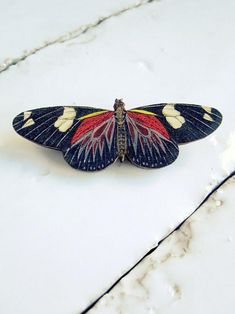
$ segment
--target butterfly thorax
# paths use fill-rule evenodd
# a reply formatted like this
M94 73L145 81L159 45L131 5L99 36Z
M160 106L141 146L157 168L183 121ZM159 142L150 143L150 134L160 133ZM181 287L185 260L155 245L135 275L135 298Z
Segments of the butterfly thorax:
M121 99L116 99L115 101L114 108L115 116L117 124L117 141L118 157L121 162L123 162L125 158L126 152L126 131L125 126L126 114L125 105Z

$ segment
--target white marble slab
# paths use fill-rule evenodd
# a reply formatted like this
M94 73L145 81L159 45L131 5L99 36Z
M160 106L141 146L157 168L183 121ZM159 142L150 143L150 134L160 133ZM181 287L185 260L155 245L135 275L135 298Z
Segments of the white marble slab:
M120 0L116 1L112 0L88 0L84 1L66 0L52 0L48 1L44 0L39 1L21 0L23 1L12 0L1 4L0 17L1 23L0 27L1 39L1 48L0 55L1 65L0 70L4 68L4 62L6 66L14 60L24 56L31 52L39 50L48 45L59 43L81 33L86 27L95 23L102 19L125 9L137 6L140 3L144 3L147 1Z
M52 45L31 56L21 63L11 67L0 75L0 112L1 116L0 137L1 191L0 207L1 257L0 307L8 314L63 313L76 313L84 309L163 237L193 211L210 190L233 170L235 162L234 145L235 128L234 123L235 109L231 102L234 97L233 75L235 63L233 58L235 47L233 39L235 34L234 1L227 0L225 5L218 1L168 1L156 1L111 18L76 39L57 45ZM59 153L38 147L17 136L11 128L12 118L21 111L37 107L55 105L93 105L98 107L111 108L116 97L123 97L129 108L151 103L166 101L196 103L216 106L224 115L224 122L217 132L205 140L181 147L179 159L172 165L159 171L145 171L126 164L121 166L117 164L100 173L88 174L74 171L68 167ZM78 16L86 24L92 23L102 15L125 7L124 2L113 2L98 1L104 5L103 10L96 4L92 14L82 1L75 1L85 8ZM32 37L32 50L40 42L58 34L50 33L49 21L53 10L48 8L46 32L41 34L41 27L36 27L32 34L25 34L28 48ZM70 28L70 12L66 11L63 32ZM29 26L33 15L38 12L32 8L29 15ZM23 50L23 45L16 51L15 56Z
M235 221L235 213L234 208L235 198L234 194L235 180L234 176L219 188L197 212L166 240L159 246L157 250L145 259L90 311L91 314L115 314L120 313L137 314L198 313L228 314L233 312L235 305L234 295L235 283L234 265L235 261L235 247L234 243L235 233L234 227Z

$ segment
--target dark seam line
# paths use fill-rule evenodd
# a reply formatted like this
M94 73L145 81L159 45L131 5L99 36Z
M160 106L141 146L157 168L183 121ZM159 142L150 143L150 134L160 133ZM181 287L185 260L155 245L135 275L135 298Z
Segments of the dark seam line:
M0 67L0 74L6 71L13 66L25 60L29 57L39 52L44 49L53 45L66 42L74 39L77 38L91 30L99 26L108 20L114 17L117 17L127 12L149 4L155 1L160 1L158 0L145 0L147 1L136 3L138 4L133 4L128 7L121 9L118 11L110 14L110 15L100 18L95 22L90 24L84 25L84 29L82 30L82 26L80 26L77 30L73 30L50 41L45 42L39 46L33 49L29 50L29 52L24 55L22 55L18 57L12 58L12 61L4 67L1 69ZM80 33L79 29L81 29ZM1 63L0 66L1 68Z
M235 171L233 171L229 176L224 179L216 186L214 188L204 199L191 214L186 217L176 228L163 238L159 241L157 245L151 249L136 263L118 279L112 284L110 288L109 288L94 301L84 310L79 314L86 314L90 310L107 294L125 277L143 261L147 256L151 254L169 237L176 231L194 214L211 196L213 194L227 181L235 175Z

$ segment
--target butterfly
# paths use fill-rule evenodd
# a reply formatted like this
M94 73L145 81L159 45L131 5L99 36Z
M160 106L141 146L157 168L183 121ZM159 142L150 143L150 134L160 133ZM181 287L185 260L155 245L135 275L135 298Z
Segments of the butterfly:
M160 168L171 164L177 157L179 153L178 145L204 138L215 130L220 124L222 120L222 114L216 109L206 106L176 103L163 103L150 105L127 110L122 99L115 99L114 111L82 106L61 106L42 108L26 111L16 116L12 123L16 132L25 138L46 147L62 151L64 158L72 168L88 171L102 170L119 159L122 163L126 158L136 166L147 168Z

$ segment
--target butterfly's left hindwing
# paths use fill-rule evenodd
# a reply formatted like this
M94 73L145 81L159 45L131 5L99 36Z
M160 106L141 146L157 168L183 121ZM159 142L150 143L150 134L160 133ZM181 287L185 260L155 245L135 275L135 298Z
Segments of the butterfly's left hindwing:
M182 144L204 138L218 128L222 120L222 116L220 112L216 109L207 106L203 106L186 104L181 104L164 103L160 104L156 104L137 108L130 110L136 112L141 112L147 114L151 114L157 118L164 126L171 136L178 144Z
M74 168L89 171L101 170L111 164L116 160L118 155L117 144L117 128L114 113L110 111L108 111L95 116L89 117L83 120L77 129L73 136L71 140L71 146L64 150L64 157L67 162Z

